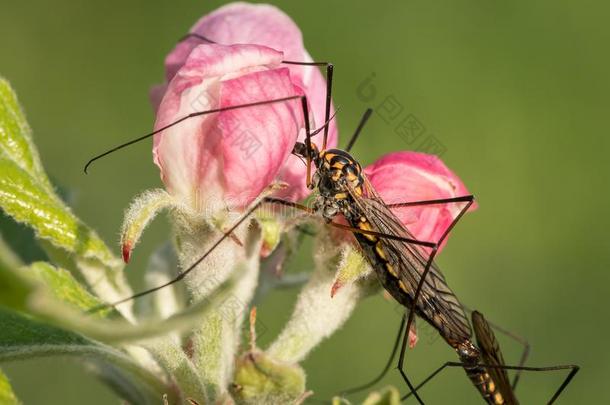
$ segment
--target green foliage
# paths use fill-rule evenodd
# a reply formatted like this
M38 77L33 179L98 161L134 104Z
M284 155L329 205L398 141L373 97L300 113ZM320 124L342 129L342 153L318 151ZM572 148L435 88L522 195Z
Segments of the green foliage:
M17 258L0 237L0 304L12 308L23 311L26 307L28 295L33 291L34 286L13 270L20 264Z
M235 278L232 278L220 286L206 298L163 320L143 320L135 325L122 319L107 320L85 315L76 309L93 310L97 316L107 315L110 310L104 307L99 307L101 301L86 291L67 271L39 261L27 268L17 269L6 266L0 269L0 291L7 293L0 295L0 305L19 311L25 311L57 326L84 334L100 341L111 343L133 341L162 335L170 331L179 331L188 330L200 322L203 316L226 299L227 293L235 282Z
M22 357L30 357L45 350L50 354L62 352L71 353L86 350L87 346L93 347L95 344L83 336L47 325L27 318L17 313L4 309L0 309L0 318L4 327L0 330L0 359L10 359Z
M20 403L15 395L5 374L0 370L0 405L16 405L20 404Z
M98 236L78 220L55 194L48 187L40 177L35 177L22 168L17 161L11 159L6 155L0 155L0 172L4 173L0 180L0 204L6 212L17 221L28 225L34 228L38 237L48 240L55 246L83 257L95 258L101 261L112 260L112 255Z
M102 261L112 260L113 256L96 234L75 217L56 194L43 169L37 152L32 141L31 131L20 108L15 94L6 80L0 78L0 172L4 174L0 178L0 204L5 212L17 221L28 225L34 229L39 237L49 240L53 245L84 257L96 258Z
M19 105L16 95L8 82L4 78L0 77L0 150L5 157L14 162L26 173L30 176L37 179L48 191L52 191L52 187L43 169L36 149L32 139L31 130Z
M132 294L122 274L123 266L94 231L77 218L56 193L43 169L31 137L31 133L14 93L6 81L0 78L0 206L4 213L16 221L32 229L37 240L55 264L40 261L24 266L21 260L32 255L17 256L0 235L0 361L5 361L59 355L75 356L90 365L88 369L113 388L122 397L133 403L157 403L165 393L172 403L178 402L183 392L198 393L183 388L197 380L183 381L188 360L183 354L183 367L178 363L174 354L181 349L169 340L165 342L149 340L146 345L124 345L125 341L138 342L172 332L191 331L207 312L224 301L236 278L230 278L201 300L182 311L174 313L162 320L157 319L134 322L130 303L119 305L119 311L103 306L105 302L112 302ZM0 401L16 404L7 380L0 375ZM85 280L89 289L80 282Z
M33 229L37 238L45 242L41 245L50 256L70 270L77 270L82 278L104 299L111 300L127 295L131 292L122 274L122 264L111 252L97 234L76 217L55 192L43 170L38 154L32 141L31 131L18 104L17 98L6 80L0 78L0 173L0 208L15 220ZM123 311L126 316L130 316L130 306L124 306Z
M58 300L69 304L75 308L85 311L101 306L103 303L99 298L93 295L88 291L73 277L71 273L64 269L56 267L44 262L38 262L31 265L24 273L26 274L31 273L33 277L46 287ZM110 309L103 309L93 314L103 316L110 312Z
M153 190L149 190L138 196L132 201L131 206L127 209L121 233L121 244L123 251L124 260L128 261L132 250L138 242L143 231L156 216L163 210L171 208L175 203L174 199L164 189L157 189Z
M137 384L141 386L141 395L136 399L148 398L147 402L152 402L152 398L158 398L162 395L164 383L161 376L152 373L139 365L131 358L124 353L111 347L96 342L78 334L64 330L39 322L16 313L0 308L0 322L3 326L0 330L0 361L16 360L47 356L78 356L87 361L101 361L120 366L126 372L137 378Z

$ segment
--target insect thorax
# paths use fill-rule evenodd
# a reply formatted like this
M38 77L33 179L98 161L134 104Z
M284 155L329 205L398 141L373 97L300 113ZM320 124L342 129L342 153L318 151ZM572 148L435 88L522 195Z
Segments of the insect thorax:
M336 149L330 149L325 151L320 152L315 162L317 169L313 178L313 185L318 191L319 195L315 202L316 208L322 215L325 219L330 220L336 215L340 213L348 216L353 208L353 198L350 191L361 194L363 181L361 165L350 156L347 152Z

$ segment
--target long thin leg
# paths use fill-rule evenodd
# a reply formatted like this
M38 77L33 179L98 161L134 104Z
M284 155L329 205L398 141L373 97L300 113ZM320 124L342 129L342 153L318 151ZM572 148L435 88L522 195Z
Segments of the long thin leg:
M408 386L411 392L415 397L420 404L420 405L424 405L423 401L417 392L417 389L413 386L404 370L404 364L409 332L412 323L414 319L414 309L409 311L406 329L403 336L401 348L398 362L397 367L403 379ZM428 269L432 261L430 259L426 268ZM415 308L416 301L414 301L413 308ZM436 248L434 248L433 253L436 253ZM404 317L407 317L406 313ZM424 270L424 275L426 272Z
M416 308L418 299L426 277L429 271L434 258L437 252L438 246L442 243L449 233L469 208L474 201L474 196L462 196L453 198L394 204L395 207L399 207L432 204L438 204L450 202L465 202L467 203L445 231L437 243L408 240L391 235L369 231L363 231L359 229L344 225L331 222L329 225L354 232L358 232L368 234L372 234L379 237L402 240L408 243L413 243L419 245L423 245L432 248L432 251L427 262L416 291L413 301L413 308ZM398 363L398 368L401 375L421 405L425 404L415 390L404 370L404 364L409 331L414 320L414 310L409 311L406 331L402 341L401 351ZM312 213L312 210L295 203L275 199L276 202L306 211ZM385 368L380 377L381 379L385 374ZM393 352L390 361L394 356L394 350ZM358 389L350 390L352 393ZM377 378L371 385L377 382Z
M391 204L386 205L391 209L396 208L408 207L426 205L430 205L450 203L461 202L470 202L474 201L474 195L466 195L457 197L442 199L427 200L407 202ZM490 326L505 335L515 340L524 346L522 354L518 364L520 366L524 366L530 352L530 344L523 338L491 322ZM521 374L521 370L518 370L514 377L512 384L513 391L516 389ZM472 312L469 308L465 307L463 308L468 312Z
M476 366L484 368L496 368L508 370L530 371L543 372L565 370L571 370L559 387L555 392L547 404L553 404L569 384L580 368L578 365L563 365L543 367L508 366L506 365L493 365L477 364ZM458 367L463 368L464 366L473 367L472 365L467 365L460 362L446 362L414 388L417 391L439 374L443 370L448 367ZM413 392L404 396L402 400L409 398L413 393Z
M348 389L342 393L347 395L369 388L378 382L387 374L396 354L405 324L406 317L402 317L400 327L390 356L386 365L378 376L369 382L360 386ZM389 204L388 207L393 208L410 206L429 205L457 202L469 202L474 200L473 195L464 196L444 199L426 200L394 204ZM367 115L370 115L371 110L370 108L362 119L358 129L350 141L346 150L348 150L354 143L362 127L368 118Z
M436 243L398 236L375 231L365 230L334 222L328 222L325 224L331 226L355 233L358 233L375 236L381 238L396 240L425 247L434 248ZM272 197L265 198L265 202L278 204L298 209L313 215L316 212L310 208L294 202Z
M390 204L386 205L390 208L398 208L416 206L427 205L442 204L456 202L468 202L472 203L474 200L474 195L466 195L457 197L442 199L427 200ZM490 326L509 337L521 343L524 347L519 363L519 366L523 366L525 363L529 354L530 348L529 343L521 337L514 334L507 330L502 328L490 322ZM515 375L512 386L515 390L520 377L521 371L519 370ZM473 312L466 307L463 307L467 312Z
M201 262L207 258L216 247L226 239L245 221L264 203L272 203L279 204L295 208L313 214L313 210L297 203L276 198L267 197L258 202L247 211L228 229L216 241L203 255L183 271L179 272L175 278L163 284L140 292L133 295L117 301L113 303L104 304L94 308L88 311L94 313L100 310L109 308L154 292L180 281L197 267ZM399 240L405 242L428 247L435 245L427 242L371 231L367 231L337 223L331 222L328 225L347 230L386 238Z
M178 282L191 272L204 260L211 254L213 250L232 234L240 225L250 217L252 213L260 207L264 200L261 200L253 206L243 215L226 231L216 241L203 255L183 271L179 272L175 278L163 284L140 292L133 295L109 304L105 304L91 309L89 312L94 313L100 310L116 306L123 303L157 291L163 288Z
M459 202L468 202L472 203L474 200L474 195L466 195L462 196L440 199L426 200L405 202L401 203L387 204L387 207L391 209L394 208L399 208L415 206L428 205L433 205L450 203Z
M467 203L461 210L444 232L432 249L424 270L422 274L412 301L412 307L409 313L406 328L407 332L403 338L403 341L399 358L398 367L403 378L420 403L423 405L423 402L414 390L403 369L408 337L408 333L414 320L415 310L418 304L418 300L422 290L426 277L430 270L433 261L438 251L438 246L440 246L449 233L470 207L475 200L471 199Z
M354 145L360 134L363 128L369 119L373 111L371 108L368 108L363 115L358 126L355 131L347 145L345 149L345 151L350 152L350 151Z
M282 63L286 64L310 66L326 66L326 77L327 81L325 111L325 120L322 149L325 150L327 145L329 127L331 103L332 99L332 85L334 66L332 63L326 62L306 62L286 61L282 61ZM313 156L311 156L312 146L311 139L312 133L307 130L309 125L308 118L308 111L305 119L306 127L306 138L305 142L307 149L307 155L306 168L307 172L306 179L307 188L311 186L311 165ZM304 112L307 110L306 99L303 102L303 108Z
M284 203L291 203L295 208L299 208L298 204L282 200L269 198L264 198L258 202L253 206L234 223L229 229L225 231L207 251L198 259L183 271L179 272L175 278L163 284L140 292L120 300L113 303L101 305L90 310L89 312L96 312L100 310L115 306L123 303L157 291L163 288L178 282L191 272L204 260L211 254L213 250L225 240L264 203L272 203L281 201Z
M222 108L196 112L187 115L157 130L124 143L110 149L90 159L84 166L84 172L87 173L90 166L93 162L114 152L151 137L175 125L194 117L223 112L235 109L251 107L287 101L301 98L305 124L306 128L306 143L308 151L307 156L307 186L311 184L311 157L309 152L312 150L311 145L311 135L309 120L309 111L306 96L293 96L276 99L250 103ZM281 61L285 64L312 66L326 66L327 85L326 92L325 119L325 125L322 127L324 131L323 148L326 149L329 128L332 91L332 83L334 67L332 63L326 62L311 62ZM180 42L188 38L196 38L211 43L215 42L201 35L194 33L189 33L180 39Z
M392 363L396 355L402 334L405 325L406 317L402 316L401 319L401 323L390 355L385 366L378 376L366 383L343 391L342 394L346 396L369 388L383 379L389 370ZM499 332L515 340L524 346L524 350L517 367L523 367L529 353L530 347L529 343L523 338L489 321L488 324ZM513 381L512 388L515 391L518 378L523 370L521 369L516 369L517 372ZM430 379L434 377L444 366L427 378ZM466 312L470 313L473 311L467 307L463 307ZM410 392L407 397L412 395ZM419 389L419 385L416 389Z
M190 32L179 38L178 42L182 42L186 40L187 39L192 38L199 39L199 40L213 44L217 44L218 43L202 35L195 33Z

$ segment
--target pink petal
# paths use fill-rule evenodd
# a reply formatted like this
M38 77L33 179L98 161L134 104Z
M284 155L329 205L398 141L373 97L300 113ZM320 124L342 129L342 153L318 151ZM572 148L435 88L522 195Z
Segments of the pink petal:
M260 44L281 51L284 55L284 60L308 62L313 61L304 47L301 32L292 19L276 7L263 4L232 3L218 9L203 17L191 28L190 32L199 34L220 44ZM312 129L323 125L326 101L326 80L318 67L309 66L285 65L290 71L293 82L306 92L313 118ZM297 158L291 155L286 162L278 178L290 185L279 193L281 197L297 200L307 196L309 192L305 185L306 166ZM168 81L172 79L185 62L193 49L204 42L195 38L190 38L178 44L166 58L166 76ZM334 119L329 126L328 147L336 147L338 135L336 123ZM156 94L152 94L151 103L156 106ZM316 143L321 145L321 135L316 139ZM305 136L303 132L299 137L302 142ZM333 106L331 113L335 112Z
M419 201L464 196L470 194L460 179L436 156L414 152L394 152L386 155L371 165L365 168L365 172L374 187L387 204ZM446 204L428 205L394 209L392 210L418 240L437 242L458 213L465 203L450 203ZM476 202L469 210L476 210Z
M208 205L213 201L222 201L226 190L223 154L223 131L219 126L219 113L189 119L155 136L153 150L154 160L161 170L161 176L169 192L180 197L197 209ZM223 81L255 72L272 72L282 59L282 54L269 48L253 45L200 45L192 51L184 65L171 81L159 107L155 126L155 130L161 128L193 112L217 108L221 102L221 97L227 97L226 91L222 91ZM271 74L279 81L277 85L283 90L286 86L286 74L281 75ZM265 82L269 87L269 94L274 93L275 79L270 79ZM279 139L285 136L292 141L296 135L288 134L278 134ZM279 154L274 151L271 156L279 158ZM265 177L278 175L277 171ZM260 101L252 99L246 102Z
M288 156L291 152L303 123L300 99L242 109L231 110L220 114L218 127L222 129L222 152L224 163L223 175L227 194L238 206L246 206L273 181ZM301 90L292 83L287 67L272 70L256 72L223 82L221 88L221 107L282 98L302 94Z
M256 44L266 46L283 52L285 59L299 61L303 58L305 53L300 30L290 17L274 6L262 4L258 5L243 3L232 3L222 7L203 17L191 28L190 32L199 34L219 44ZM193 48L203 43L200 39L190 38L177 45L175 49L166 57L166 77L169 82L187 58ZM303 67L291 67L291 71L311 71ZM302 73L295 76L304 77L306 73Z

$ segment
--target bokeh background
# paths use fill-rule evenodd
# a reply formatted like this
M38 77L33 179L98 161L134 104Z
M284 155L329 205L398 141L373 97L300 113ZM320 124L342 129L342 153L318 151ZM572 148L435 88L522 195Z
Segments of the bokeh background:
M437 2L380 0L373 2L311 0L306 2L273 1L300 25L309 51L316 59L334 61L336 68L335 104L341 107L338 119L344 143L366 107L375 107L387 97L393 97L426 128L425 136L433 135L446 163L459 174L479 201L480 209L460 222L439 261L452 287L467 305L480 309L490 319L527 338L533 347L529 365L579 364L583 369L558 403L569 404L610 402L610 391L604 389L610 376L609 325L610 262L607 211L610 201L608 124L610 9L604 2L566 0ZM224 3L219 1L118 1L90 2L33 0L26 2L3 2L0 8L0 73L12 82L28 115L45 165L53 178L71 191L75 211L116 247L123 209L138 192L160 185L157 169L151 163L150 144L133 147L102 162L86 177L82 172L83 163L95 152L151 129L153 117L147 96L149 87L163 78L162 61L175 42L199 17ZM342 329L304 361L310 388L323 397L373 377L385 362L400 318L395 305L380 296L366 300ZM2 365L25 404L118 404L111 391L88 375L73 359L54 358ZM365 164L390 151L421 148L420 142L409 143L394 132L394 126L374 115L353 153ZM431 404L481 402L462 371L452 369L421 393ZM454 353L424 327L421 344L408 354L408 371L417 381L443 362L456 359ZM292 289L274 293L259 307L259 319L268 328L259 343L270 342L287 319L298 290ZM563 378L563 373L529 374L524 377L517 393L523 403L542 403ZM169 225L161 218L148 230L128 272L134 283L139 281L149 253L169 236ZM358 85L375 73L376 99L366 102L357 92ZM519 345L502 339L508 361L517 361ZM306 252L292 266L303 270L310 263ZM403 387L395 371L383 382Z

